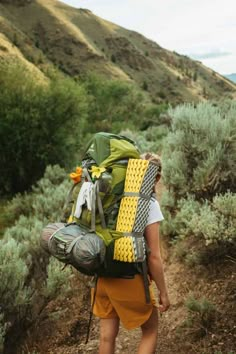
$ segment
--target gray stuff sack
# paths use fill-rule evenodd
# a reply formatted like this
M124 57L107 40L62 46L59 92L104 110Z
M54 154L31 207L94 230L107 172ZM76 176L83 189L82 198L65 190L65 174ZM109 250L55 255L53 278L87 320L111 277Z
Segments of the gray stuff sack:
M66 224L56 223L58 224L49 224L43 229L42 236L46 250L48 247L48 252L60 261L64 263L70 264L82 273L88 275L94 275L104 261L105 258L106 248L105 244L102 239L93 232L88 232L90 231L74 223ZM45 238L47 238L47 248L45 245ZM51 237L48 237L49 233Z

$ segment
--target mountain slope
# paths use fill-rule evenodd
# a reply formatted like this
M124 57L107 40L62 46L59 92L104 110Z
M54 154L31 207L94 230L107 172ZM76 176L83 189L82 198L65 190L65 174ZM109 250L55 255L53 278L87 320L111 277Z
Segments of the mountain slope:
M219 98L223 96L236 97L236 85L217 73L205 67L201 63L162 48L154 42L135 32L127 30L108 21L104 20L85 9L76 9L55 0L0 0L0 32L6 37L13 48L17 47L23 56L45 73L45 68L54 65L64 72L72 76L82 76L92 72L110 78L125 80L134 83L147 92L155 102L168 101L172 103L187 101L197 101L210 98ZM1 39L0 41L0 56L7 56L8 52L1 49Z

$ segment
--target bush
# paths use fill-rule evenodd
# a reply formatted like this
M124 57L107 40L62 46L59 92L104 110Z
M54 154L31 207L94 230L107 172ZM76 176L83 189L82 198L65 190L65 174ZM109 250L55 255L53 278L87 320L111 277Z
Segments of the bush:
M48 301L53 299L59 296L62 297L66 295L70 290L70 282L72 277L72 273L70 267L66 267L62 272L62 265L59 261L54 258L51 258L47 269L47 277L46 284L45 288L43 292L44 296L48 299Z
M164 147L162 156L164 181L168 191L163 195L162 204L165 219L161 226L162 233L170 236L175 243L179 240L194 236L201 244L203 240L206 245L214 244L220 247L235 243L236 239L236 202L235 187L236 183L234 138L236 125L235 124L236 103L228 101L217 105L209 103L202 103L195 106L187 104L169 110L167 115L171 117L172 126L171 130L164 142ZM198 251L184 256L188 263L195 264L199 262L202 255Z
M165 142L163 153L163 165L164 180L166 185L173 193L176 200L189 194L194 194L198 200L203 198L207 199L212 198L218 193L224 193L228 190L235 191L236 183L234 138L236 126L235 113L236 115L236 103L232 102L227 108L216 107L209 103L200 103L195 107L189 104L185 104L169 110L168 114L172 117L172 129Z
M8 211L10 210L15 221L14 225L5 230L3 237L0 241L0 258L1 280L0 288L1 306L2 313L0 319L0 345L4 341L3 337L7 337L8 341L15 341L17 336L21 335L20 331L26 328L35 319L34 317L47 303L47 301L60 294L60 288L65 294L65 289L69 290L69 282L71 278L71 269L67 268L65 271L61 271L61 265L57 262L50 262L47 275L46 267L48 262L48 257L41 248L39 242L42 229L45 224L59 220L69 186L65 171L58 166L53 167L49 166L45 172L45 176L33 187L33 191L30 195L25 193L23 197L23 201L22 206L20 195L13 199L12 203L8 204Z
M188 333L198 337L202 337L206 335L213 324L215 319L216 310L215 306L211 302L204 298L198 300L193 296L191 296L186 300L185 305L188 311L188 319L184 322L182 326L186 329Z
M105 80L95 76L91 75L85 81L84 85L90 100L89 109L89 115L90 119L88 129L88 131L92 134L98 131L107 131L115 133L119 133L119 131L125 127L138 129L141 125L141 123L144 118L144 108L145 98L141 91L139 91L131 84L116 80ZM91 126L91 120L93 123Z
M62 167L72 166L75 161L75 156L81 145L86 117L87 109L87 99L84 89L71 79L59 78L55 76L48 82L43 82L36 83L32 78L32 74L19 65L7 64L0 63L0 83L1 87L0 96L0 117L1 121L0 132L0 159L3 167L0 178L0 189L2 193L8 193L12 194L26 190L42 176L47 165L59 163Z
M196 215L192 221L192 225L194 232L194 234L203 236L205 239L207 245L212 243L221 241L228 242L232 242L236 240L236 200L236 194L228 193L226 195L222 195L216 196L211 204L206 202L202 207L198 215ZM219 209L219 206L223 207L225 209ZM233 207L227 210L227 206ZM217 209L216 204L218 207Z
M145 131L132 131L127 129L120 132L120 134L125 136L135 141L139 149L142 153L150 151L156 153L161 154L162 146L164 139L167 135L168 129L167 127L161 125L161 126L149 128Z
M162 204L165 217L162 227L162 233L173 237L176 239L182 239L192 235L198 238L205 240L206 246L212 243L229 242L235 242L236 238L236 217L235 219L236 211L236 195L229 192L222 195L218 195L214 197L212 202L206 200L201 203L195 200L193 196L188 196L187 199L181 198L174 210L173 205L173 198L168 200L165 196Z
M27 217L35 217L45 223L45 219L49 221L53 219L57 221L60 216L60 210L62 210L67 194L71 184L64 169L57 165L53 166L48 166L45 171L43 178L38 181L32 188L32 193L17 194L7 205L6 210L8 218L12 222L17 220L22 214Z
M14 240L23 247L21 255L22 258L26 257L34 250L38 250L40 246L40 240L39 236L43 227L44 223L35 217L26 217L21 214L16 224L6 230L4 236L4 240ZM31 262L27 264L30 266ZM46 221L46 217L44 220Z
M169 125L169 121L166 117L166 113L168 109L168 105L166 104L155 104L157 105L151 104L153 105L146 105L144 109L143 116L141 120L141 127L140 125L141 130L146 130L150 127L164 125L166 126Z
M27 263L31 256L25 258L25 246L19 243L13 239L7 240L0 240L0 253L1 277L0 290L1 302L2 310L4 315L4 319L8 316L17 312L20 313L22 312L22 307L27 306L30 297L30 293L29 289L25 285L25 280L29 273L29 269Z

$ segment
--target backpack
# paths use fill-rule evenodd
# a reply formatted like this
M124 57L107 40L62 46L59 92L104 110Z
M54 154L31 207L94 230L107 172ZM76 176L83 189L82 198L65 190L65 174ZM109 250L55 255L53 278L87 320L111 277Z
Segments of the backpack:
M72 205L70 216L65 218L64 223L51 233L47 231L50 226L45 228L43 233L49 235L48 244L48 251L62 262L71 264L83 274L116 277L131 277L138 273L146 273L146 248L143 234L146 224L151 196L157 173L157 166L145 160L140 159L139 152L133 141L125 137L107 133L98 133L89 141L82 159L82 165L75 172L70 175L74 183L69 193L64 211L66 213L68 205Z
M94 135L88 143L82 158L82 166L77 168L77 172L70 175L75 182L69 194L68 203L73 204L71 214L67 222L75 222L101 234L107 246L112 240L109 234L104 232L105 229L115 230L116 222L118 214L121 198L123 194L127 166L129 158L137 159L141 157L137 147L133 141L125 137L113 134L100 132ZM86 192L91 195L91 210L89 210L88 205L83 204L80 216L76 213L78 199L81 189L86 189L86 185L89 185Z

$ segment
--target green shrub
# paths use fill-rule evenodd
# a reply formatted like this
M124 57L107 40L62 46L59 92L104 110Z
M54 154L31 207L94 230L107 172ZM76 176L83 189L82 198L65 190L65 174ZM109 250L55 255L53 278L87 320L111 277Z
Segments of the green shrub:
M184 322L182 326L188 333L198 337L202 337L206 335L211 327L212 327L215 320L216 310L215 305L211 303L211 302L204 298L198 300L193 296L191 296L186 300L185 305L188 311L188 319Z
M236 218L236 197L233 193L227 192L226 194L222 195L216 195L213 200L212 207L217 213L219 213L227 218Z
M166 186L172 190L177 201L180 197L184 197L189 193L195 195L197 199L206 198L211 198L218 193L224 193L228 190L235 191L236 180L235 163L235 136L236 122L235 118L236 110L236 105L233 101L227 108L216 107L209 103L200 103L196 107L190 104L185 104L169 110L168 113L172 118L172 130L165 141L163 153L163 165L164 178Z
M175 206L175 199L171 192L165 191L163 194L161 201L161 205L162 205L165 218L161 225L162 234L163 233L166 235L172 236L176 239L182 239L193 234L194 232L193 228L192 221L199 212L201 204L195 200L194 200L193 196L188 195L186 199L182 197Z
M187 199L182 199L178 202L177 207L179 211L178 212L175 217L174 222L176 232L177 231L179 239L180 238L184 238L187 236L189 236L194 233L193 226L193 220L195 217L199 212L201 207L200 203L195 200L192 196L187 196Z
M89 112L88 110L89 119L87 129L90 134L96 133L98 131L111 131L114 133L118 133L125 128L139 129L142 123L145 119L144 113L145 109L145 97L142 91L137 89L134 85L117 80L104 80L91 74L85 81L84 85L89 98Z
M43 178L38 181L32 188L32 193L17 194L8 204L6 208L6 213L8 214L8 218L15 222L22 214L27 217L35 217L45 223L47 218L48 221L53 220L57 221L60 217L60 212L62 209L69 189L71 184L64 169L63 169L57 165L55 166L48 166L45 171Z
M139 118L140 119L141 118L141 123L142 123L140 127L141 130L146 130L150 127L163 125L167 126L169 125L169 121L166 116L166 113L169 107L168 105L163 103L164 104L157 104L145 105L143 115L144 116Z
M45 288L43 292L47 299L50 300L59 296L64 297L71 289L70 284L72 276L73 276L72 271L70 267L67 267L62 270L62 265L59 261L54 258L51 258L47 269L47 277L46 284Z
M116 63L116 57L113 53L111 56L111 61L114 63Z
M161 153L163 141L166 136L168 132L168 128L165 126L161 125L156 127L151 127L144 131L132 131L127 129L120 132L122 133L119 134L126 136L131 139L135 141L139 149L142 153L150 151L156 153Z
M44 178L39 181L32 189L30 194L25 193L22 198L23 201L21 206L21 198L18 194L8 206L12 217L15 221L14 225L5 230L3 237L0 241L0 260L1 278L0 289L1 307L2 313L0 323L0 341L4 342L5 335L12 337L18 333L16 329L22 321L25 329L33 319L34 320L33 316L37 315L37 311L41 310L53 296L60 294L60 288L65 294L65 289L69 290L69 283L71 276L70 267L64 271L61 270L62 266L57 262L51 261L48 270L48 277L46 273L46 266L48 262L48 255L44 252L40 246L40 236L43 226L49 222L54 222L60 220L60 216L69 186L65 171L58 166L50 166L46 169Z
M17 242L23 247L21 256L26 257L34 250L38 250L40 247L39 236L45 223L45 222L41 221L36 217L27 217L21 214L19 218L15 225L7 229L4 235L4 240L9 240L13 239ZM46 218L43 220L46 221Z
M228 101L217 105L209 103L202 103L195 106L188 104L182 105L168 111L172 123L171 130L164 142L164 147L162 156L164 181L168 191L163 195L162 206L165 219L161 227L164 234L171 236L172 240L178 240L193 236L200 241L204 240L206 245L217 244L221 247L223 243L234 243L236 238L236 217L236 204L235 187L236 183L235 161L235 125L236 103ZM197 263L201 257L197 252L187 256L186 261L192 263Z
M26 278L29 274L29 268L27 263L32 260L29 253L25 258L25 245L19 243L13 239L7 240L0 240L0 263L1 271L0 294L2 310L4 313L4 318L8 316L12 313L19 313L28 305L30 298L30 291L25 285Z
M2 193L7 193L12 194L26 190L42 176L47 165L59 163L64 167L70 166L74 164L78 149L82 146L82 141L86 118L87 110L87 97L83 87L69 78L60 78L56 76L47 82L39 83L35 80L32 80L32 74L19 65L13 64L6 64L0 63L0 117L1 121L0 130L0 158L1 162L4 167L1 172L0 179L0 188Z
M227 195L218 196L214 198L212 203L210 204L206 202L202 207L199 214L192 220L192 225L194 232L194 234L203 236L206 240L206 244L222 241L227 242L232 242L236 240L236 220L235 216L236 210L236 194L227 193ZM234 206L234 209L227 210L227 208L223 209L219 209L214 206L217 205L225 206L228 205Z
M175 210L173 207L173 198L168 197L171 202L172 200L172 212L170 212L170 206L168 206L168 201L165 196L163 203L162 203L165 219L162 226L162 233L173 237L176 239L182 239L192 235L196 237L200 240L204 239L206 244L225 242L235 242L236 238L236 220L235 216L236 212L236 194L228 192L228 193L222 195L218 195L214 197L212 202L206 200L201 203L198 201L194 200L193 196L188 196L187 199L183 198L178 202Z

